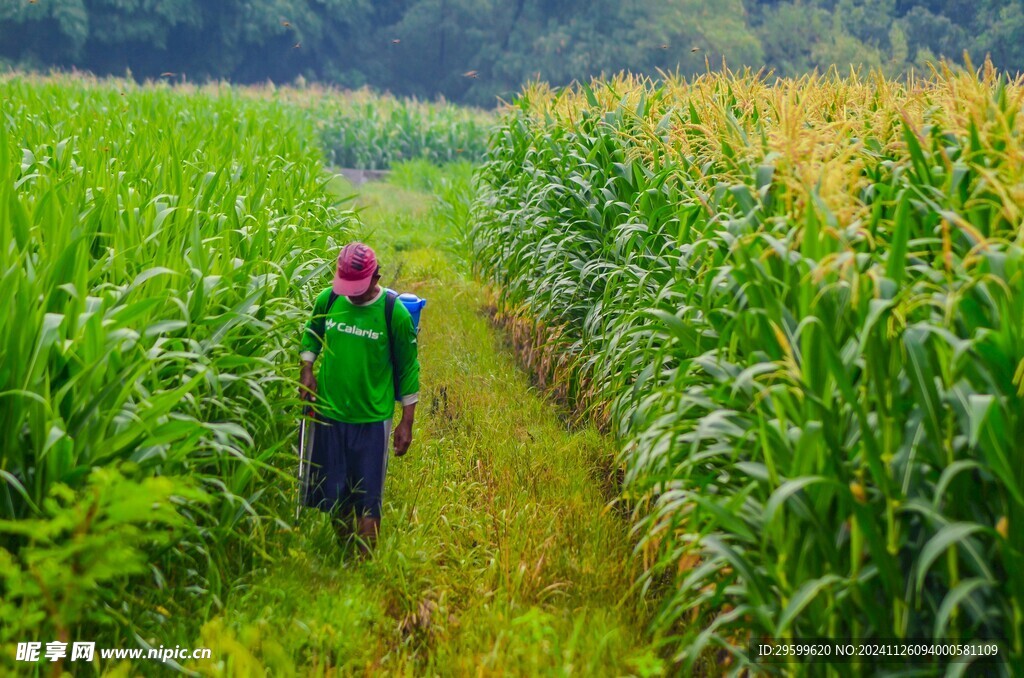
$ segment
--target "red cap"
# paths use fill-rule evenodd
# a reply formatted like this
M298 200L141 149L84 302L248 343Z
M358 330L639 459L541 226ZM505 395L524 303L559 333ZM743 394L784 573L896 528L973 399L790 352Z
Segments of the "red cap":
M342 249L338 258L336 274L333 283L333 291L340 296L352 297L361 295L368 291L374 274L378 266L374 251L363 243L355 242L347 245Z

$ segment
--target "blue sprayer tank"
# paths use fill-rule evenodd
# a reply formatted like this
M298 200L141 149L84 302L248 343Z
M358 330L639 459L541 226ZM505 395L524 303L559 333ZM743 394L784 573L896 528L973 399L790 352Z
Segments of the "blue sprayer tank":
M411 315L414 328L418 333L419 327L419 323L422 310L428 300L419 298L417 295L410 293L403 293L398 295L398 300L404 305Z

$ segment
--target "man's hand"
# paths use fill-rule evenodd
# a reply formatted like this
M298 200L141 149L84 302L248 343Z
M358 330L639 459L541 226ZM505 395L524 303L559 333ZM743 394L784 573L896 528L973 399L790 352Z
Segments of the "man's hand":
M401 457L406 453L410 446L412 439L412 417L404 417L396 428L393 435L394 449L396 457Z
M402 419L395 428L393 436L395 456L400 457L406 453L412 441L412 431L415 414L416 404L403 405L402 412Z
M313 371L313 364L309 362L303 362L300 378L300 398L312 402L316 402L317 386L317 381Z

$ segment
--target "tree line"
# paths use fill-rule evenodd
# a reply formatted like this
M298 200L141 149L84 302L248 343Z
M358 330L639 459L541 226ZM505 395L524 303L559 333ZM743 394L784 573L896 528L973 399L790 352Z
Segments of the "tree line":
M540 78L557 85L596 74L627 70L655 74L660 70L690 74L721 66L769 68L779 75L796 75L835 64L879 68L893 75L945 58L959 62L966 51L977 64L988 55L997 67L1013 72L1024 70L1024 1L1018 0L593 0L203 0L0 0L0 61L27 68L74 67L102 74L132 74L135 78L291 82L298 78L350 87L369 86L398 94L484 105L512 96L523 82Z

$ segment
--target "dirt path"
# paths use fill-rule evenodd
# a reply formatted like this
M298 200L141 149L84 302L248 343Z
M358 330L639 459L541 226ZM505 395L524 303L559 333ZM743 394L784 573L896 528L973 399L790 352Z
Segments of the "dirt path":
M550 406L530 386L481 313L482 291L460 273L443 250L443 227L430 209L429 196L383 184L362 187L363 220L370 231L359 235L379 248L388 285L427 297L420 338L422 385L414 444L407 458L391 460L386 490L382 537L374 557L366 562L342 556L321 516L306 511L299 532L284 536L284 554L274 566L255 575L247 592L228 602L226 613L205 625L200 644L212 648L226 674L343 675L365 672L412 675L576 674L583 675L655 675L665 669L644 637L645 615L632 592L627 524L605 508L597 470L608 443L591 430L567 431Z

